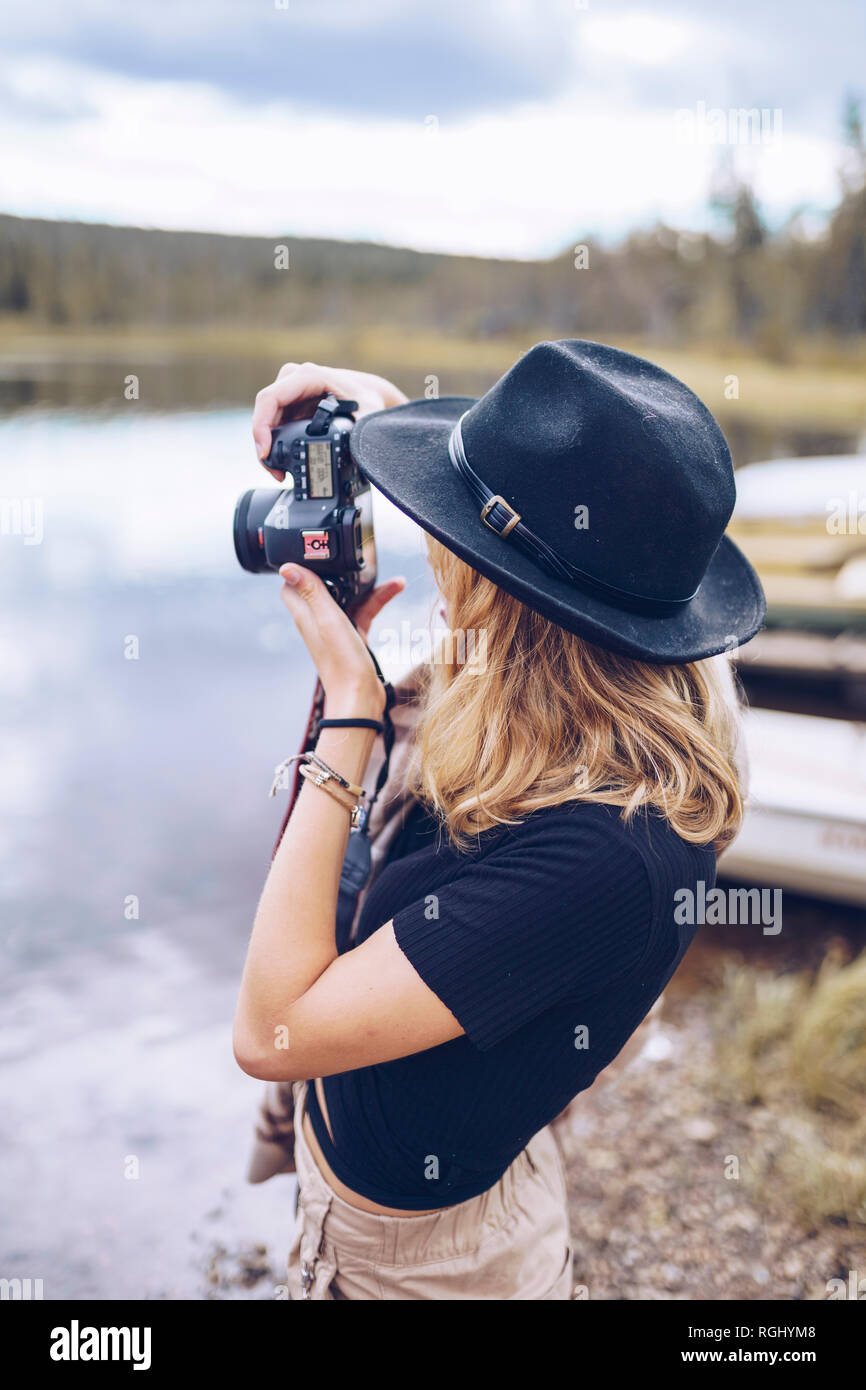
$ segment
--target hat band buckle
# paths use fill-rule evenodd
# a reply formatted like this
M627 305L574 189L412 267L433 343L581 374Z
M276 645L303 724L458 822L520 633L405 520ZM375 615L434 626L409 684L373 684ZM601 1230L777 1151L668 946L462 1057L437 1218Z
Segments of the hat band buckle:
M481 509L480 515L481 521L497 534L506 537L520 521L521 517L500 494L494 494L489 498ZM498 504L510 513L510 519L503 527L495 526L487 519L493 507Z

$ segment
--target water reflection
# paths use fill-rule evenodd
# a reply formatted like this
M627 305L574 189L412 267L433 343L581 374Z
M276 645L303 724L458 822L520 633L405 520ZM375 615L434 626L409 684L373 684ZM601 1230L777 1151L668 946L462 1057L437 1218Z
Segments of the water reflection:
M143 381L142 399L133 408L141 415L153 411L212 410L235 406L245 410L259 388L274 375L274 359L180 356L173 360L162 352L146 352L137 344L133 356ZM123 382L127 367L120 361L89 360L78 348L73 357L43 356L37 361L0 363L0 415L38 407L92 415L124 409ZM856 452L860 438L856 431L789 425L782 419L766 424L740 410L718 411L737 466L759 459ZM483 394L500 373L464 366L455 371L445 365L438 373L439 394ZM400 360L390 364L364 361L360 356L356 361L362 369L379 372L403 384L409 394L423 395L427 385L423 374L413 383Z

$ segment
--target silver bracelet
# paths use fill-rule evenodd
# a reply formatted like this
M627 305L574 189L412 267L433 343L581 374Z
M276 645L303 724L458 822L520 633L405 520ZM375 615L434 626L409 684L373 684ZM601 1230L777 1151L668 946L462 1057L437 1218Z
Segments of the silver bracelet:
M298 761L302 764L299 770L304 779L329 792L333 798L350 811L352 828L360 828L364 823L367 814L364 802L366 795L364 788L351 783L328 765L316 754L308 751L285 759L275 768L275 775L268 795L273 798L279 788L288 784L284 777L291 763ZM357 798L353 805L343 799L329 783Z

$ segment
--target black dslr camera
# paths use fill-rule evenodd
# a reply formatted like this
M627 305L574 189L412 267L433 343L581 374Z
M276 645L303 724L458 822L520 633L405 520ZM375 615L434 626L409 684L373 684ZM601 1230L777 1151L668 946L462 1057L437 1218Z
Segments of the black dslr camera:
M296 563L318 572L343 609L365 597L376 583L376 561L370 486L350 456L349 439L357 403L329 395L320 400L312 419L291 421L272 430L272 444L267 463L286 474L282 489L251 489L238 500L234 517L234 545L239 564L252 574L275 571L288 562Z

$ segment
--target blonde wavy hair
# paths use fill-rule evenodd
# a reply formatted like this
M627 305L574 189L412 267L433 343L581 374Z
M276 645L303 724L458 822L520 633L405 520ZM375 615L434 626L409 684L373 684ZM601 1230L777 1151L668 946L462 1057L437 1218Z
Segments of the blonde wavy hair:
M427 535L428 554L444 604L449 640L439 643L425 672L409 788L442 818L453 846L467 850L476 835L496 825L515 824L538 808L574 801L619 805L627 822L643 807L656 808L684 840L721 849L734 837L741 823L744 805L737 762L739 712L736 685L728 655L677 665L657 665L609 652L569 633L509 595ZM470 639L470 660L452 640L460 632ZM485 661L480 661L478 635L483 633Z

